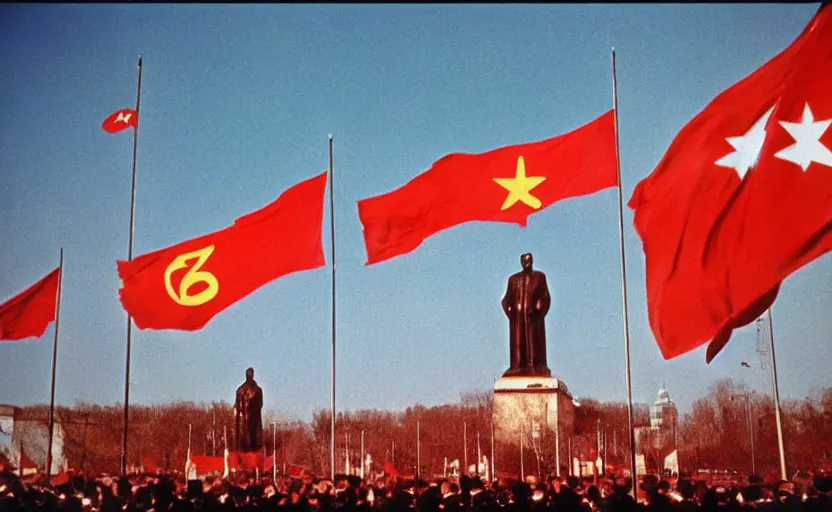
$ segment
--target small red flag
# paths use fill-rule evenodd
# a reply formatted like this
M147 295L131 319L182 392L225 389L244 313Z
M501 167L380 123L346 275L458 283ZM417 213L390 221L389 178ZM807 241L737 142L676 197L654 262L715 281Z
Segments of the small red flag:
M156 462L154 457L150 455L142 455L140 459L145 473L149 473L154 474L158 472L158 466Z
M43 335L49 323L55 320L56 308L56 301L60 276L60 266L37 282L0 306L0 340L19 340L30 337L39 337Z
M823 6L808 26L808 35L794 61L793 70L787 81L787 86L768 120L766 135L757 166L749 173L731 206L714 232L705 261L706 268L726 269L721 289L726 299L720 301L722 324L718 333L707 349L705 360L709 361L727 344L732 330L755 320L770 305L781 282L794 272L832 249L832 106L832 7Z
M695 349L713 338L725 318L725 295L722 290L726 270L713 265L706 269L704 260L713 230L737 193L745 176L755 165L765 138L766 124L777 101L786 90L786 79L792 71L793 63L809 33L806 29L790 46L745 78L721 93L682 128L653 172L636 186L628 205L634 209L634 225L642 241L645 255L648 315L651 328L664 359L669 359ZM759 303L763 310L770 305L777 293L775 288L764 298L769 304Z
M429 169L394 191L358 201L358 210L363 229L368 258L367 265L377 263L415 250L428 237L447 228L470 221L490 221L515 223L525 227L528 216L560 200L588 194L617 185L613 111L610 110L595 120L568 133L542 141L504 147L480 154L454 153L441 158Z
M107 132L113 134L131 127L137 127L138 119L138 114L136 110L130 109L122 109L113 113L102 122L102 129Z
M393 462L389 461L386 461L383 466L383 470L385 474L392 476L397 476L399 473L395 466Z
M225 464L224 456L191 455L191 465L195 467L198 475L202 475L216 472L221 474L224 470Z
M117 261L118 271L123 283L120 294L122 304L140 329L175 329L191 331L200 329L217 314L269 282L287 274L321 267L325 264L321 236L324 196L327 176L326 172L291 187L266 207L237 219L234 224L222 230L180 243L176 245L137 257L132 261Z

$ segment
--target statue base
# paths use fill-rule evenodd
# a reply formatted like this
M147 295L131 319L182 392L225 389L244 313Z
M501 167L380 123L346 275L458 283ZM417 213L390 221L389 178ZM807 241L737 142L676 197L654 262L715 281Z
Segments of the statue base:
M573 435L575 418L575 407L572 396L563 382L555 377L537 376L504 376L495 383L493 399L493 419L496 441L500 443L519 444L523 434L525 444L530 447L532 436L543 434L543 429L550 430L545 436L553 435L557 438L558 456L561 468L568 468L566 451L569 438Z

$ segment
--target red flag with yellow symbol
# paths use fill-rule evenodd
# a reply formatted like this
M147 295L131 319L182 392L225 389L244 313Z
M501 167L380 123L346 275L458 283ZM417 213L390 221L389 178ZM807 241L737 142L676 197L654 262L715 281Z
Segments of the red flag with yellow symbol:
M396 190L377 196L365 198L357 202L368 258L367 265L378 263L414 251L427 238L445 229L470 221L490 221L514 223L525 226L529 216L563 199L590 194L617 185L617 175L613 110L570 132L543 141L507 146L479 154L450 153L434 163L432 167Z
M263 208L238 219L228 228L135 258L131 261L117 261L118 272L123 284L120 294L122 304L140 329L174 329L192 331L202 328L217 314L269 282L290 273L322 267L325 263L321 237L324 198L327 176L325 172L285 190L277 200Z

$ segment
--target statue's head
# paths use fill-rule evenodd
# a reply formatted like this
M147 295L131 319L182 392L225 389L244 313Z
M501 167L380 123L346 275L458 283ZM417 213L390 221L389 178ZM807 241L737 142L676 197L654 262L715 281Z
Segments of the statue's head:
M254 375L254 370L252 367L248 367L246 371L246 380L249 381L253 379Z
M526 270L531 270L532 268L533 261L533 257L531 253L526 253L522 255L521 254L520 261L523 269Z

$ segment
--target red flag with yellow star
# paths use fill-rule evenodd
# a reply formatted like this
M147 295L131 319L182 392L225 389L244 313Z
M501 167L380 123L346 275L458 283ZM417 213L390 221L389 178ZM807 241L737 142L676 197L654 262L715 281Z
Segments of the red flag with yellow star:
M617 185L617 176L613 110L570 132L543 141L507 146L479 154L452 153L435 162L432 167L396 190L358 201L358 212L363 227L369 265L412 252L428 237L447 228L470 221L490 221L516 223L525 227L528 216L562 199L590 194Z

